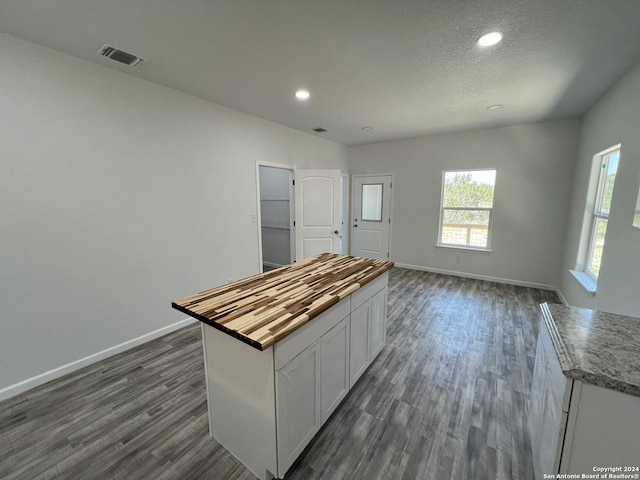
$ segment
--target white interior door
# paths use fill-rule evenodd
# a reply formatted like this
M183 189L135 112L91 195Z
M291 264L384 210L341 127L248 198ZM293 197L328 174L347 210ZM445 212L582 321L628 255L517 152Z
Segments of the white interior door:
M341 227L340 222L341 191L339 170L297 170L295 177L296 247L296 260L301 260L325 252L338 253Z
M391 219L391 195L392 179L391 175L372 176L366 175L355 175L353 179L352 225L351 232L352 245L351 254L356 256L387 260L389 256L389 250Z

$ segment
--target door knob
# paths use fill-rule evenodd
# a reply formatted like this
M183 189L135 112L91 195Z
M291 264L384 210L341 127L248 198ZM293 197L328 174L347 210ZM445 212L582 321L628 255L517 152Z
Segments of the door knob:
M357 228L359 226L356 224L355 223L354 228Z
M336 235L340 233L338 232L340 231L336 230L334 232Z

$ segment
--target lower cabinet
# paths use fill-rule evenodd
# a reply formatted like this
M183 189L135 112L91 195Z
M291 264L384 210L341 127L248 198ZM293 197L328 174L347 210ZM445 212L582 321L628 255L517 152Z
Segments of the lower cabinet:
M529 410L529 421L535 478L568 474L580 475L598 472L597 468L612 466L637 468L640 449L640 397L635 396L570 378L564 375L543 316L540 323ZM635 475L638 470L628 470Z
M383 348L386 341L386 328L387 306L387 296L388 288L386 287L377 293L371 298L370 325L370 361L373 361Z
M300 353L276 372L278 467L278 472L286 472L313 437L349 391L349 317L342 320L313 344Z
M287 470L319 429L322 421L321 398L321 343L319 339L276 372L277 412L277 435L278 469Z
M354 385L366 369L369 363L370 353L370 327L371 307L370 300L351 312L350 331L351 340L350 353L350 388Z
M350 387L349 378L349 357L350 339L349 318L346 318L321 338L321 383L322 387L321 396L321 422L325 422L348 393Z
M388 274L384 273L268 349L260 351L241 342L224 333L203 324L203 335L210 429L211 435L215 438L259 478L265 480L284 477L291 466L384 346L386 325L386 305Z
M572 381L564 377L546 326L543 319L540 324L533 378L529 414L534 469L536 478L543 478L544 474L550 474L559 470L561 448L567 422L567 413L569 406L569 396L572 386Z
M370 364L380 352L384 346L386 338L387 294L387 287L385 286L354 309L352 304L351 321L350 375L350 386L354 385Z

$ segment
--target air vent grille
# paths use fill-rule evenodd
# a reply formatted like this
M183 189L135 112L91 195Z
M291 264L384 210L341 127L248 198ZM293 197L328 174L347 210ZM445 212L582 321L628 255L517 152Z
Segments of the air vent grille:
M98 51L98 55L104 56L120 63L124 64L128 66L137 66L145 60L140 57L107 44L106 44Z
M322 133L329 132L330 130L324 127L315 127L317 128L313 128L313 132L314 131L318 133Z

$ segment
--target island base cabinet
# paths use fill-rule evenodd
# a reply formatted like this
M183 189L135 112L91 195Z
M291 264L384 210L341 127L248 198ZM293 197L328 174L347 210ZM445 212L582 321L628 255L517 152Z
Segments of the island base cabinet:
M203 323L202 328L208 413L209 417L210 434L214 438L258 477L263 480L270 480L277 474L276 429L276 407L274 391L275 375L273 348L261 351L238 341L232 337Z
M366 369L369 363L370 354L369 349L370 343L369 339L370 335L370 318L371 306L370 302L366 302L351 313L350 330L350 337L351 341L350 352L350 388L354 385Z
M202 325L210 429L211 435L262 480L283 478L291 466L348 393L357 379L367 368L384 345L386 324L386 302L388 277L387 272L337 303L305 325L264 351L258 350L210 326ZM354 297L357 306L352 309Z
M326 421L347 394L350 386L349 381L349 340L350 336L349 323L349 318L345 318L322 337L321 350L321 366L322 386L321 390L322 424Z
M352 387L383 348L386 340L387 290L386 283L374 283L369 290L372 295L354 309L354 304L358 305L358 301L352 303L350 338L350 386Z
M321 425L321 342L317 341L276 372L277 422L278 454L278 472L286 472L313 437Z
M386 329L387 307L387 293L388 289L386 287L374 295L371 300L371 305L370 342L370 363L378 355L384 346L386 341Z
M277 433L278 437L278 471L282 474L287 471L315 434L347 394L349 390L349 317L347 316L312 345L296 356L276 372Z

